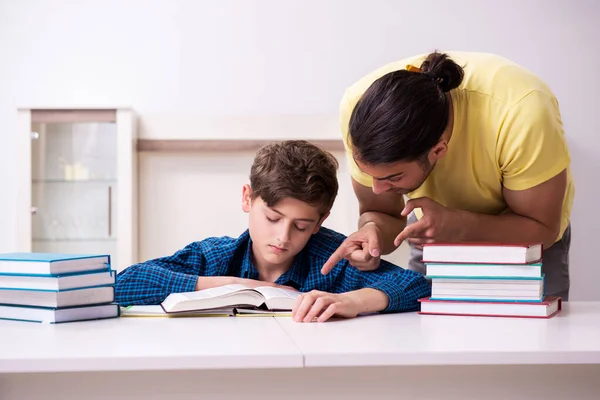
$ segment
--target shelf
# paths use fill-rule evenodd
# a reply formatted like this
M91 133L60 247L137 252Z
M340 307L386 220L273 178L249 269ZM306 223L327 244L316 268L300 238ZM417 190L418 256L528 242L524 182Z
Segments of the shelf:
M263 146L277 140L278 139L249 140L240 140L236 139L224 140L216 140L200 139L196 140L178 139L137 139L137 151L156 152L209 152L211 151L224 152L256 151ZM308 139L309 142L320 146L329 151L344 151L344 145L341 139Z
M107 183L116 184L118 180L114 179L77 179L69 180L61 179L33 179L31 183Z
M116 242L118 238L81 238L59 239L49 239L37 238L33 238L32 241L35 242L62 242L66 243L71 242L75 243L80 242Z

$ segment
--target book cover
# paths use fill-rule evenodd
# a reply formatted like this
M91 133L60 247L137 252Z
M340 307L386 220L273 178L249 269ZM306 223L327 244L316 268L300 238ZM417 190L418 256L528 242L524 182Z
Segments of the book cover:
M544 300L536 303L496 301L492 302L448 301L431 299L430 297L424 298L418 300L421 304L421 309L418 314L431 315L465 316L486 317L504 317L527 318L541 318L548 319L558 314L562 309L562 298L554 296L546 296Z

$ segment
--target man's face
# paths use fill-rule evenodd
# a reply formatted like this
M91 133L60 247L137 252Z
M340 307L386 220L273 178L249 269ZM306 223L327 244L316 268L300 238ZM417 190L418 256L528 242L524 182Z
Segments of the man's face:
M250 186L246 185L243 192L242 201L242 209L249 214L249 231L253 244L253 251L255 257L271 265L280 265L288 263L303 249L313 233L317 233L323 221L317 208L299 200L291 198L284 198L272 207L268 207L266 203L259 197L252 199Z
M400 162L391 164L379 165L370 165L364 164L357 160L355 160L360 170L373 177L373 184L372 189L375 194L380 194L386 192L391 192L402 195L407 194L417 189L424 183L435 167L435 161L433 164L426 158L422 160L409 162Z

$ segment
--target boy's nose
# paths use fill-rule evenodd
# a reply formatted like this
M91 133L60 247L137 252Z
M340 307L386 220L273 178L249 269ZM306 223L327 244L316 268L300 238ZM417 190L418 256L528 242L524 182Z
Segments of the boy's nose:
M279 240L281 244L285 244L289 242L290 238L290 228L288 227L284 227L279 234L278 240Z

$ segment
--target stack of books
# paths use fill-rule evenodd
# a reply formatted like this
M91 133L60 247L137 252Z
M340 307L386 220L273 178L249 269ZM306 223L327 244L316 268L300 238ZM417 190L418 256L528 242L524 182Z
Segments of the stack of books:
M52 323L56 323L111 318L117 318L120 314L119 306L115 303L115 293L116 271L111 270L110 255L83 255L40 253L9 253L0 255L0 319Z
M426 274L432 285L432 293L430 297L421 299L421 314L467 315L482 316L525 317L550 318L561 310L561 298L545 296L544 275L542 271L542 244L538 243L532 244L448 243L424 244L423 251L423 261L426 266Z

